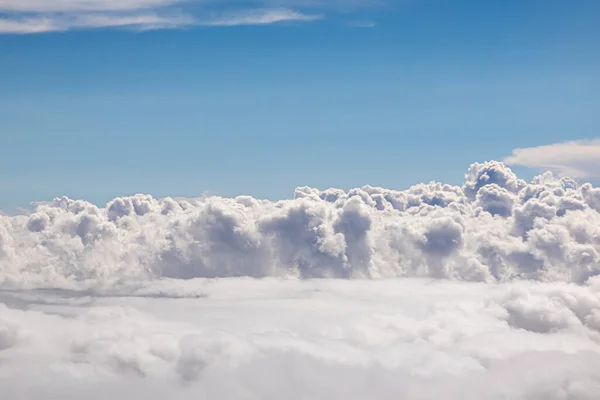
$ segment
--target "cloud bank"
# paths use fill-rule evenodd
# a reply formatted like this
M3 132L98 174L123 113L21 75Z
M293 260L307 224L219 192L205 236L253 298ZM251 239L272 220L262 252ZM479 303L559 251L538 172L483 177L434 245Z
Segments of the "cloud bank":
M85 201L60 198L39 205L28 215L0 216L0 398L15 399L217 399L403 399L594 400L600 388L600 189L545 173L526 183L499 161L471 164L461 187L434 183L416 185L402 192L369 186L352 190L297 188L293 200L269 201L243 196L233 198L155 199L147 195L117 198L100 208Z
M159 278L272 277L371 279L402 277L427 277L486 282L504 282L520 279L582 283L600 272L600 190L587 183L579 185L569 178L557 178L546 172L527 183L499 161L471 164L462 187L433 183L416 185L402 192L367 186L346 192L336 189L321 190L305 187L296 189L294 199L273 202L242 196L235 198L210 197L199 199L155 199L148 195L116 198L101 208L82 200L59 198L49 203L39 204L30 215L0 216L0 286L17 288L36 287L75 288L105 286L128 280L151 280Z
M128 297L110 296L93 297L82 292L54 291L0 291L0 356L0 397L10 399L165 399L338 399L477 400L482 399L595 400L600 389L600 287L589 285L514 282L497 285L412 279L365 281L321 280L230 279L192 280L183 285L173 281L156 282L129 293Z

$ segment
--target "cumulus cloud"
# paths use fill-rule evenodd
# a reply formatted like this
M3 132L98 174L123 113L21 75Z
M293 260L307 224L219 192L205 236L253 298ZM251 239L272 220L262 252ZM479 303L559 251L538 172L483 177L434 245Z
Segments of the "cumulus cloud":
M292 200L267 201L245 196L234 198L209 197L198 199L156 199L148 195L115 198L102 208L81 200L59 198L49 203L41 203L28 215L0 216L0 285L7 287L97 287L128 279L240 277L358 278L431 277L471 281L504 282L516 279L581 282L600 273L600 189L588 183L579 186L570 178L558 178L548 171L526 183L501 162L474 163L469 169L462 187L438 183L419 184L402 191L367 186L351 190L298 188Z
M527 148L519 148L514 150L511 156L505 158L504 162L510 165L520 165L533 168L542 169L549 169L555 172L560 176L569 176L575 179L600 179L600 139L589 140L573 141L533 147Z
M148 399L281 399L468 399L595 399L600 388L600 296L595 285L578 286L564 283L511 283L496 285L419 280L415 279L362 281L336 280L300 280L196 279L183 285L178 281L163 281L98 296L72 291L0 291L0 357L0 397L14 399L58 399L62 398L125 399L133 396Z
M439 183L419 184L403 191L367 186L350 190L298 187L292 200L270 201L244 196L234 198L158 199L143 194L113 199L103 207L65 197L38 204L32 212L15 216L0 215L0 398L21 399L104 398L189 399L467 399L595 399L600 389L600 189L546 172L526 183L500 161L471 164L460 187Z

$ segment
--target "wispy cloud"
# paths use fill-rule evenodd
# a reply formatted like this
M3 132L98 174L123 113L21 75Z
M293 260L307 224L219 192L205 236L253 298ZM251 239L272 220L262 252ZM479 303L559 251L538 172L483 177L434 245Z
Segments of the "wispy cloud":
M0 0L0 11L4 12L21 13L83 12L104 11L126 11L146 9L154 9L173 5L184 2L186 0Z
M199 24L211 26L228 26L251 25L261 25L278 23L282 22L303 21L314 21L322 18L322 15L304 14L293 10L285 9L273 9L269 10L255 10L248 12L242 12L220 15L204 21Z
M194 24L195 20L190 16L185 15L173 16L163 16L147 13L149 14L79 14L67 16L62 15L41 17L32 17L9 19L11 18L0 19L0 33L26 34L35 33L66 31L72 29L89 29L115 27L125 27L143 30L176 28Z
M518 148L513 151L511 156L505 158L504 162L511 165L519 165L539 169L549 169L554 171L560 175L575 178L600 179L600 138L592 140L573 141L526 148Z
M376 23L372 21L351 21L346 24L346 25L351 27L360 28L372 28L376 26Z
M33 17L29 18L22 18L16 19L4 18L0 19L0 33L24 34L48 32L58 30L56 24L51 18L37 17Z
M266 7L264 2L249 2L246 9L232 8L233 4L227 1L163 0L36 0L0 0L0 34L26 34L47 32L64 31L75 29L92 29L116 27L144 30L155 29L172 29L195 25L210 26L264 25L285 22L308 22L320 19L322 15L315 13L305 13L283 6L273 7Z

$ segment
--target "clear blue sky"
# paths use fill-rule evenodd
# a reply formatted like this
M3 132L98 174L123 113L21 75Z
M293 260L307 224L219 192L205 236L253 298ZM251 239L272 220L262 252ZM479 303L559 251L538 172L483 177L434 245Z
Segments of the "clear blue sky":
M62 27L60 32L0 33L0 209L8 210L64 194L102 204L113 197L141 192L161 196L196 196L206 192L228 196L247 194L267 198L289 198L296 186L351 188L368 184L401 189L418 182L434 180L459 184L470 162L504 158L517 148L600 136L600 0L413 0L365 4L357 0L349 7L341 0L328 7L281 0L276 7L303 15L317 15L321 18L273 23L241 19L242 23L196 24L171 29L139 30L80 26ZM5 10L0 13L7 31L33 13ZM210 10L223 14L233 6L220 0ZM184 10L199 19L206 10L193 7ZM57 18L53 10L32 10L36 14ZM258 5L248 0L247 5L237 15Z

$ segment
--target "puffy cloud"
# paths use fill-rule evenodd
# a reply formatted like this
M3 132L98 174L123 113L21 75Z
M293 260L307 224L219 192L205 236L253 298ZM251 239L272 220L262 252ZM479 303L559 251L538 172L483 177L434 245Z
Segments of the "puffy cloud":
M71 397L126 399L135 396L150 399L232 399L332 399L440 399L595 399L600 388L600 293L593 281L588 285L513 282L497 285L412 279L378 280L251 280L239 278L214 280L196 279L183 284L178 280L162 280L139 285L129 284L98 295L77 291L0 291L0 344L0 397L15 399L56 399Z
M595 399L600 389L600 200L597 188L545 173L526 183L500 162L472 164L462 187L436 183L420 184L402 191L367 186L350 190L298 188L292 200L270 201L244 196L234 198L158 199L145 195L115 198L104 207L64 197L40 204L29 214L0 217L0 398L21 399L103 398L190 399L368 399Z
M353 190L297 188L293 200L269 201L243 196L232 199L216 197L193 199L155 199L148 195L117 198L100 208L85 201L59 198L49 203L41 203L30 215L0 216L0 285L7 287L99 287L130 279L217 277L247 276L251 277L352 278L382 278L417 276L498 282L521 278L548 281L582 282L600 272L600 190L587 183L579 186L572 180L545 173L526 184L501 162L474 163L469 169L463 187L438 183L420 184L402 191L367 186Z

